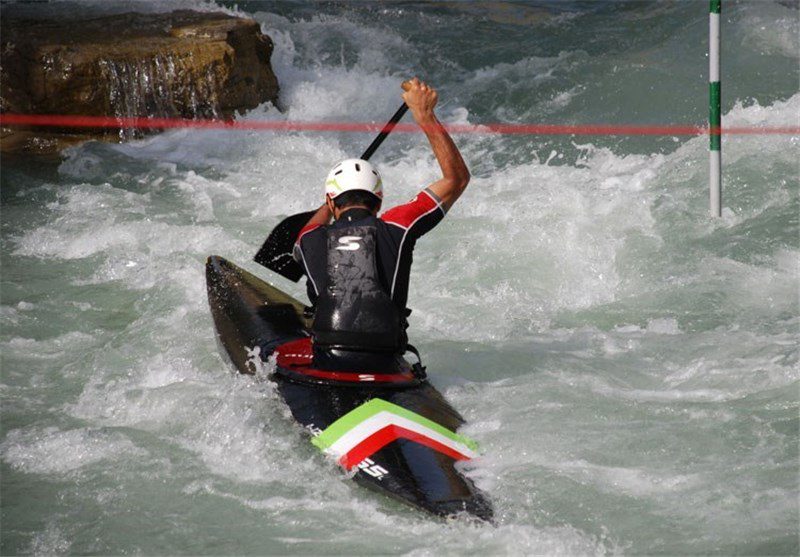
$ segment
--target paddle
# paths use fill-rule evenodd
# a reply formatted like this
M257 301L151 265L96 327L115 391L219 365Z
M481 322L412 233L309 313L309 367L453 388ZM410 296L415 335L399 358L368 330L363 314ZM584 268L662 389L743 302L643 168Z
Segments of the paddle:
M382 129L378 135L363 153L360 158L364 160L368 160L383 142L396 125L403 117L408 110L408 107L404 102Z
M296 283L304 274L301 266L293 259L292 254L294 244L302 228L317 211L312 210L287 217L274 228L255 256L254 261ZM404 102L360 157L361 159L368 160L383 142L395 126L402 119L409 107Z

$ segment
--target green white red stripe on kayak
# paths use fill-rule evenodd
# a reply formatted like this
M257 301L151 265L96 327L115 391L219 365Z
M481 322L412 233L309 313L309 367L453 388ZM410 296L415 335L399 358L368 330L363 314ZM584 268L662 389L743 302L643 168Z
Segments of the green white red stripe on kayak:
M334 456L341 465L349 470L393 441L400 439L407 439L424 445L458 460L468 460L478 455L478 447L475 442L444 427L431 420L402 407L378 398L374 398L353 410L333 423L318 436L312 439L312 443L326 453Z

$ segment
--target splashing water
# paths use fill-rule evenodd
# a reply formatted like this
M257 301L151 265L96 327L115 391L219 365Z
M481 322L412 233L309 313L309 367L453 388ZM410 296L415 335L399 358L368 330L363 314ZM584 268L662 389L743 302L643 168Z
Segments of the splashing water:
M725 212L719 221L707 216L707 139L460 136L455 138L474 175L468 190L441 225L418 243L411 287L411 333L436 384L469 421L465 432L486 451L471 475L494 499L497 527L439 521L361 490L337 473L300 435L268 380L233 375L218 354L205 297L203 259L216 252L266 277L268 273L249 262L266 234L282 217L317 206L330 163L363 150L369 135L177 130L123 145L88 143L70 150L57 167L20 160L2 161L2 418L2 553L221 553L601 554L606 553L796 554L798 550L798 219L798 136L736 136L723 139ZM276 43L273 57L285 112L264 105L242 119L383 121L399 104L399 81L415 72L441 88L440 117L451 123L507 122L645 124L702 124L705 119L707 6L703 4L542 2L530 4L319 4L246 2L220 9L253 15ZM723 26L724 125L778 126L798 123L798 9L782 2L727 2ZM437 177L437 166L421 135L393 135L375 156L387 188L387 207L405 200ZM109 11L109 3L49 4L54 13ZM118 70L121 91L135 92L142 74ZM162 3L119 2L116 11L166 9ZM302 297L303 287L269 275L277 286Z

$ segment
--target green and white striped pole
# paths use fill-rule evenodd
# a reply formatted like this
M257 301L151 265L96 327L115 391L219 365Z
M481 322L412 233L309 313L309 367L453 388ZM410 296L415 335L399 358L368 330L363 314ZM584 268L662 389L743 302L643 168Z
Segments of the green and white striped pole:
M713 216L721 217L721 111L720 66L719 62L720 54L720 22L721 0L710 0L709 45L709 82L710 104L709 123L710 145L710 211Z

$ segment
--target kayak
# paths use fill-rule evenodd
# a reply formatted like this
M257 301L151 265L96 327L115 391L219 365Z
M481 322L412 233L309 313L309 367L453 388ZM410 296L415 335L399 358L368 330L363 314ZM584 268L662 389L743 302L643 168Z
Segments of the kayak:
M444 518L463 513L488 521L492 520L493 510L489 500L461 471L462 464L478 456L478 447L474 442L456 432L465 420L426 379L420 368L399 357L396 364L384 369L350 371L314 369L311 352L310 319L303 304L252 274L219 256L210 256L206 264L208 299L221 351L240 373L249 374L266 371L295 420L303 426L313 444L351 474L354 482Z

